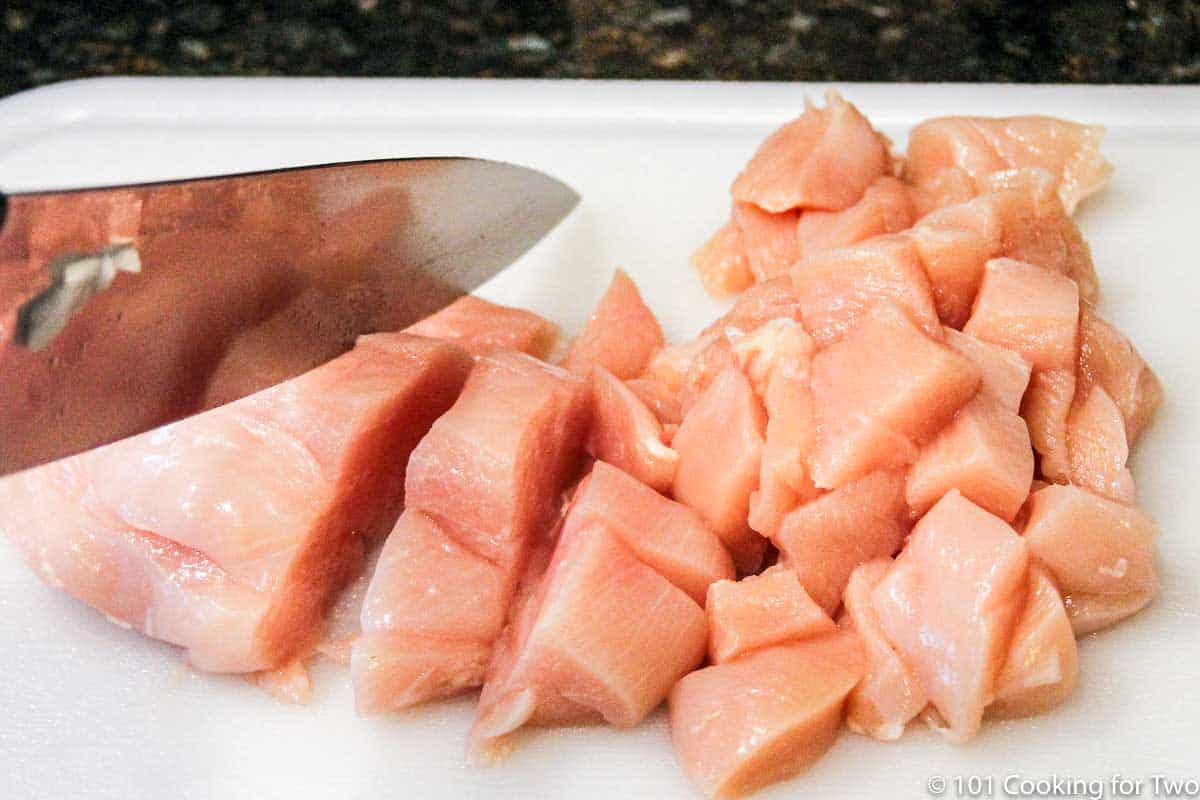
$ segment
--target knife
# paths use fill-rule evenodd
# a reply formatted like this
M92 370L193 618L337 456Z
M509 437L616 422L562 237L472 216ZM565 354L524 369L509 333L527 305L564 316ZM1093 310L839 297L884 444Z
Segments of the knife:
M460 157L354 162L130 186L0 195L0 475L98 446L238 398L305 371L349 349L359 334L404 328L485 282L535 244L578 203L579 196L562 182L535 170L499 162Z

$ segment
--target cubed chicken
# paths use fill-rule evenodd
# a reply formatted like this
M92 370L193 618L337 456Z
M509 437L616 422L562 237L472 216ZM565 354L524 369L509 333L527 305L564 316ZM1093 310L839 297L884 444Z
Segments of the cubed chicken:
M703 605L710 585L716 581L735 578L734 563L719 538L709 528L695 510L659 494L630 475L603 461L597 461L588 476L580 483L568 508L564 523L564 536L574 530L599 523L623 541L634 555Z
M646 368L652 355L664 345L663 334L657 319L645 303L636 285L623 270L617 269L606 291L581 332L571 343L561 363L565 369L587 377L594 366L602 366L623 380L640 376Z
M693 784L706 796L720 800L741 796L799 773L823 755L833 743L840 727L845 699L861 677L865 668L862 647L853 631L839 632L758 651L731 663L711 666L687 675L673 688L669 700L671 736L678 762Z
M883 301L891 301L903 308L931 338L941 339L941 325L934 305L932 292L915 245L909 237L897 235L876 237L849 247L826 251L798 262L792 270L791 275L801 310L801 319L806 330L821 347L827 346L843 338L865 317L872 307Z
M980 382L980 370L968 359L925 334L901 308L888 302L875 307L847 337L817 353L812 364L812 393L817 416L817 443L810 462L813 480L818 487L835 488L877 469L893 469L905 466L917 458L919 445L952 419L954 413L974 395Z
M1024 536L1032 554L1050 570L1060 590L1066 595L1078 593L1106 595L1123 595L1156 591L1158 582L1154 559L1154 541L1158 529L1152 519L1135 508L1100 497L1078 487L1069 485L1051 485L1033 494Z
M498 351L478 358L457 402L432 427L410 458L406 486L406 510L384 546L361 611L362 637L353 645L351 667L358 707L363 714L391 711L481 685L493 643L498 637L532 542L547 532L560 512L562 491L576 475L588 423L590 396L588 384L570 373L519 353ZM464 584L463 574L474 576Z
M829 250L849 246L880 235L900 232L910 227L915 220L915 211L908 186L888 174L880 177L869 187L857 203L841 211L806 210L800 216L795 234L798 252L795 258L804 258Z
M1101 386L1120 409L1124 418L1127 437L1131 447L1149 423L1163 398L1162 387L1155 375L1131 344L1117 329L1097 315L1091 308L1084 306L1080 319L1079 391L1083 392L1095 385Z
M518 620L510 629L507 657L497 659L490 669L471 736L472 751L485 756L503 746L504 738L526 723L559 723L597 716L617 727L633 727L663 701L674 683L702 662L707 638L703 611L690 597L641 561L600 523L564 532L534 600L531 620Z
M1112 500L1130 505L1136 504L1136 491L1132 475L1127 466L1129 447L1123 417L1119 408L1103 388L1097 385L1090 390L1082 402L1077 401L1068 418L1067 435L1071 483Z
M767 211L779 213L798 208L809 209L842 210L855 204L874 181L890 170L891 162L886 142L855 107L833 92L826 94L826 107L819 108L807 102L803 115L778 129L765 140L732 185L734 200L754 204Z
M989 716L1001 718L1014 718L1038 714L1062 704L1073 691L1078 680L1078 657L1075 636L1060 594L1047 570L1037 563L1030 566L1024 608L1015 628L1004 665L996 679L993 702L986 708Z
M1058 194L1068 213L1072 213L1079 202L1103 187L1112 168L1099 154L1099 145L1104 133L1103 128L1042 116L1020 116L1005 118L970 117L945 117L928 120L915 127L909 136L905 171L908 178L919 185L934 179L948 167L957 167L976 180L995 172L1030 167L1044 169L1054 176Z
M660 492L667 492L671 488L679 460L677 452L665 444L662 424L630 388L602 367L596 366L592 374L592 421L586 449L595 458L607 461Z
M953 491L944 496L916 525L903 551L873 593L873 606L888 639L916 673L934 707L947 726L946 736L954 742L966 742L978 731L985 707L992 701L997 677L1006 659L1015 626L1023 608L1029 552L1022 538L1003 521Z
M1067 418L1075 392L1075 365L1078 354L1080 301L1078 288L1073 280L1029 264L1008 259L997 259L988 263L982 285L964 332L1018 353L1032 365L1033 371L1022 409L1034 448L1039 452L1041 472L1051 480L1065 480L1069 472L1066 433Z
M915 463L909 468L906 491L907 502L915 515L921 516L951 489L957 489L969 500L1007 521L1014 518L1028 495L1034 472L1034 459L1028 431L1024 419L989 393L981 393L959 410L953 421L923 447Z
M794 572L777 564L758 575L748 576L739 581L723 580L709 585L705 607L709 630L709 658L712 663L719 664L741 657L762 648L832 632L836 628L833 620L809 597Z
M830 615L836 612L851 573L860 564L882 557L889 557L899 550L909 528L908 511L904 498L905 484L903 471L879 471L867 475L800 506L785 517L772 541L779 549L783 564L796 573L809 595Z
M723 297L743 291L754 283L754 276L749 267L737 227L730 221L717 230L690 258L691 265L698 273L707 292L714 297Z
M767 416L747 377L734 366L722 372L687 412L671 444L680 457L673 488L675 499L697 510L730 550L736 565L744 572L756 572L765 548L765 540L749 528L747 520L751 493L757 488Z
M797 259L800 253L797 235L798 212L770 213L751 203L735 202L732 211L732 221L738 230L743 253L756 282L765 281L785 273Z
M896 740L901 736L906 725L927 706L928 697L916 674L899 655L888 640L874 610L872 594L892 565L891 558L880 558L858 565L851 574L843 596L843 614L838 623L855 631L863 644L866 661L866 673L849 697L846 710L847 723L851 730L884 741Z

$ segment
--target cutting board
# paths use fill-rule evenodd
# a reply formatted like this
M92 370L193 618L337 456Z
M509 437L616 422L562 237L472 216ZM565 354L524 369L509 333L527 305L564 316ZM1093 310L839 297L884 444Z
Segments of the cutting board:
M728 184L763 136L827 87L816 85L402 80L104 79L53 86L0 101L0 186L7 190L108 184L343 160L422 155L475 155L543 168L576 187L584 201L558 229L480 292L488 298L535 309L572 331L580 326L617 265L632 273L673 340L692 335L726 306L705 296L686 257L728 214ZM1051 114L1109 126L1104 151L1117 170L1108 189L1077 214L1102 276L1102 312L1128 333L1166 385L1167 401L1136 453L1134 469L1143 506L1160 521L1159 558L1163 590L1153 606L1124 625L1081 641L1081 685L1064 708L1030 720L988 725L970 745L954 746L915 726L900 742L885 744L848 734L806 775L762 793L761 798L924 797L945 778L945 797L960 796L955 778L992 778L993 797L1043 778L1110 781L1114 773L1146 781L1136 796L1153 797L1152 775L1200 779L1200 633L1200 491L1200 359L1195 354L1200 275L1194 248L1200 202L1200 88L871 85L837 87L900 145L914 122L939 114ZM6 543L0 542L0 768L6 797L181 798L689 797L694 795L674 763L663 713L624 733L598 727L534 732L524 737L512 758L497 768L470 767L463 758L464 736L473 714L471 697L382 718L356 719L346 673L329 665L315 670L316 699L310 707L283 706L241 679L196 674L180 664L178 651L128 631L39 582Z

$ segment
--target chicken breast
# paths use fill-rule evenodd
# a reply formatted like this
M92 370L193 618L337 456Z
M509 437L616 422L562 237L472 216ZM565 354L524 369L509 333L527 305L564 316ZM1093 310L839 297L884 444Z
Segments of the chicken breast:
M187 649L188 662L200 669L223 673L276 669L315 640L321 616L336 591L360 568L364 537L387 530L399 509L407 455L439 414L453 402L469 369L470 356L455 345L403 334L378 334L362 337L350 352L298 377L225 406L113 444L0 480L0 495L5 512L0 527L44 580L97 608L113 620Z

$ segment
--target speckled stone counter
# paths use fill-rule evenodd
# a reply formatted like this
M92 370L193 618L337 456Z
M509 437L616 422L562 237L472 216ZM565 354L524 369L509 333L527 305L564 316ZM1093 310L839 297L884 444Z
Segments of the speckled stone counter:
M285 0L274 2L171 2L147 0L8 0L0 24L0 95L59 80L98 75L323 75L656 78L744 80L885 80L1174 83L1200 81L1200 0L1066 0L1023 3L1000 0L825 0L797 3L751 0L689 2L630 0L388 2L384 0Z

